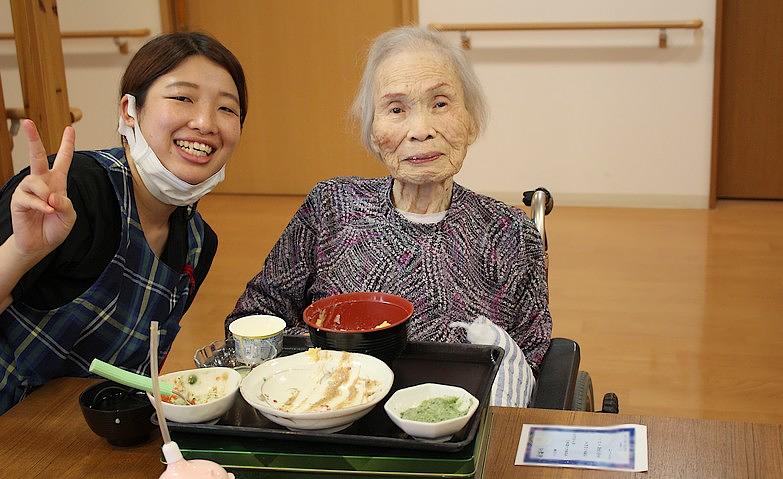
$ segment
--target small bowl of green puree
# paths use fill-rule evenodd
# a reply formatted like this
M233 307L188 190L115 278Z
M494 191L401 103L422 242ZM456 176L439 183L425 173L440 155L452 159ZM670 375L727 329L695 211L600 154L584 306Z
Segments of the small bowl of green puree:
M442 384L430 383L425 383L396 391L387 401L384 406L386 413L394 423L410 436L420 440L443 442L450 440L452 436L463 428L478 408L479 401L472 395L460 387Z

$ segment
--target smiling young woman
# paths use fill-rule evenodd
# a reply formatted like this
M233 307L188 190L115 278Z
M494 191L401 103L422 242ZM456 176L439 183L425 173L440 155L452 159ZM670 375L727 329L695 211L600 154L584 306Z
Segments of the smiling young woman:
M0 414L38 386L58 376L86 376L93 357L144 374L149 370L148 335L151 320L160 322L160 356L165 357L179 329L179 322L209 271L217 246L217 237L195 208L198 201L223 179L225 167L238 143L248 106L244 74L236 57L215 39L200 33L177 33L159 36L140 48L129 64L121 84L118 127L123 147L102 150L74 152L74 131L67 127L56 159L48 161L34 124L28 120L23 124L30 147L30 168L19 173L0 190Z
M222 169L238 144L240 133L240 103L236 86L227 70L204 56L191 56L175 68L152 83L147 93L143 107L139 111L139 125L154 152L159 150L161 163L179 178L191 184L201 183ZM123 96L120 105L120 111L127 126L134 127L135 120L127 114L129 97Z
M125 138L124 145L135 188L139 218L149 245L156 254L160 255L168 235L170 215L177 206L186 206L205 194L224 178L225 166L239 140L241 125L239 92L229 71L205 56L189 56L174 68L157 78L145 93L143 107L139 106L136 97L129 93L124 94L120 102L120 130ZM122 85L130 91L136 90L133 85Z

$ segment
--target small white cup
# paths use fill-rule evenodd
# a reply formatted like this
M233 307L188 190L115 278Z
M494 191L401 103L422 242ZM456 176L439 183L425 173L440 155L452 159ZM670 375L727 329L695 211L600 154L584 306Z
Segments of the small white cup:
M237 319L229 324L229 329L234 339L236 356L238 361L249 366L253 367L277 356L282 348L283 334L286 324L284 320L278 317L270 315L252 315Z

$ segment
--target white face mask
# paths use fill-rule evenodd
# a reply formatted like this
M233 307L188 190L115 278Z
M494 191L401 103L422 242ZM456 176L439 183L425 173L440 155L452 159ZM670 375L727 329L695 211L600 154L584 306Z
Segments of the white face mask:
M119 120L118 132L126 138L137 171L144 185L155 198L166 204L178 206L183 206L193 204L209 192L225 178L225 165L217 172L203 182L193 185L179 178L165 167L148 144L142 134L136 112L135 97L126 93L128 100L127 114L135 120L133 129L126 125L121 114Z

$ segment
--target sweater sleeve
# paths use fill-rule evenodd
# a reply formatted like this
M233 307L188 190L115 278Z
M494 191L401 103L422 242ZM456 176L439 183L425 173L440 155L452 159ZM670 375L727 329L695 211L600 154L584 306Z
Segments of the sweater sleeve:
M225 335L229 337L228 325L239 317L256 314L270 314L283 318L287 324L287 332L291 334L303 334L308 331L301 317L304 309L308 304L308 288L312 284L315 272L315 250L317 246L317 193L314 189L292 219L271 251L265 261L262 271L248 282L245 290L238 300L234 309L225 320Z
M540 237L532 222L525 218L513 234L503 235L498 250L507 252L511 256L502 262L501 282L510 286L508 293L516 306L516 313L507 326L507 332L519 346L532 368L536 372L550 344L552 329L552 320L548 305L548 293L546 257Z

